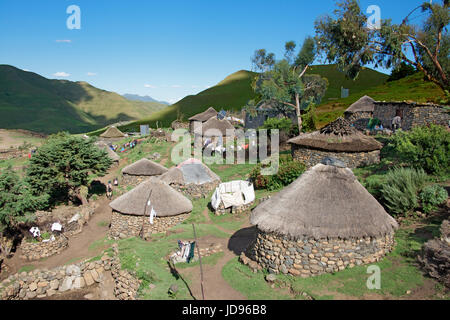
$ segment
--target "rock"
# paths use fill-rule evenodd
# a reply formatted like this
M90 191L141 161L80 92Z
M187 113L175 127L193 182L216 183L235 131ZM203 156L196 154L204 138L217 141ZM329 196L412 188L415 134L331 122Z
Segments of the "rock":
M37 284L34 282L30 284L29 287L29 291L30 291L32 292L37 290Z
M280 271L284 274L288 274L288 270L287 268L283 263L280 267Z
M99 281L100 283L100 279L99 275L95 269L91 269L93 270L90 270L91 275L93 280L98 283Z
M277 278L274 274L268 274L265 278L266 281L270 283L274 282L278 279Z
M48 289L47 292L47 296L50 297L56 294L56 290L54 289Z
M28 292L26 296L26 298L31 299L35 298L37 296L36 292Z
M50 289L55 290L57 290L59 287L59 282L56 278L55 280L50 281Z
M87 294L83 297L88 300L93 300L94 299L94 295L91 293Z
M295 269L291 268L290 270L289 268L289 273L295 276L299 276L301 273L301 272Z
M73 288L76 289L80 289L84 287L85 287L85 281L83 277L77 277L73 283Z
M90 272L91 271L88 271L84 273L83 277L85 281L85 284L88 286L90 286L96 282L94 281Z
M46 281L41 281L43 282L39 282L37 286L40 288L44 288L48 286L49 283Z
M70 277L66 277L63 281L60 287L59 286L59 291L62 292L68 291L68 290L72 289L73 283L73 279Z
M69 265L66 269L66 275L73 276L79 276L81 275L81 271L80 267L79 267L75 265Z

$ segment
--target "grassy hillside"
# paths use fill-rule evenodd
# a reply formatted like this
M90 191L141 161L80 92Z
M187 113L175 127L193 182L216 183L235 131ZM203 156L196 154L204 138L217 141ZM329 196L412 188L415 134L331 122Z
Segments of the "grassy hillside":
M155 128L157 121L159 126L167 127L181 114L185 120L194 115L204 111L211 106L218 110L222 109L227 110L239 111L245 106L248 101L255 98L255 94L251 87L252 81L256 73L248 71L242 70L232 74L216 85L194 96L188 96L171 106L153 114L149 117L119 128L123 130L137 130L140 124L148 124ZM349 88L351 92L359 92L372 86L384 83L389 76L367 68L362 71L360 76L356 81L352 81L345 78L345 75L337 70L335 65L317 65L310 69L309 73L319 74L329 80L329 87L323 101L328 101L329 98L339 98L341 87Z
M24 71L8 65L0 65L0 128L11 129L25 129L38 132L52 133L64 130L74 133L84 132L97 129L114 122L139 119L165 107L163 104L130 101L115 93L98 89L85 82L75 82L64 80L51 80L34 73Z
M328 123L343 115L346 109L364 95L367 95L378 101L404 101L429 102L438 103L444 96L443 91L436 85L428 81L425 81L421 73L416 74L396 81L390 82L371 88L352 93L351 91L349 98L341 99L331 102L325 102L317 108L318 123L317 126L322 127Z

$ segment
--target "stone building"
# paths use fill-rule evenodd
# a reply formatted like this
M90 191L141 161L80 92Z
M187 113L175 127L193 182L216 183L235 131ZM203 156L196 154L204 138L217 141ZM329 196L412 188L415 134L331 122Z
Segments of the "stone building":
M190 118L189 119L189 128L191 133L194 133L194 127L195 123L200 123L202 124L209 120L210 118L215 117L216 117L218 113L212 106L205 111L201 113L195 115Z
M351 171L338 161L329 159L310 169L290 185L255 208L250 216L251 223L257 227L257 238L246 250L246 255L260 266L272 273L280 273L306 277L339 271L357 265L372 263L380 260L386 253L390 252L394 244L394 232L398 224L360 183Z
M110 126L105 132L101 134L100 135L101 140L108 142L113 142L124 138L128 136L127 135L123 133L117 128L114 126Z
M161 165L148 159L144 158L140 160L125 167L122 171L123 178L125 183L131 185L136 185L142 182L152 176L159 176L169 171L168 169Z
M112 210L110 229L109 233L112 238L116 239L120 238L137 237L141 234L142 228L144 225L144 235L147 236L154 233L162 233L177 224L185 220L189 215L193 207L191 201L174 189L157 178L152 177L127 193L116 199L109 204ZM150 215L153 210L156 214L151 224Z
M193 159L189 159L172 168L160 177L161 181L162 181L191 198L195 199L207 197L221 182L220 177L213 172L204 164L199 160Z
M108 156L113 162L113 163L118 164L120 160L120 156L109 147L106 143L102 141L99 141L94 144L98 147L98 148L107 152Z
M320 130L311 133L303 134L288 141L291 145L291 149L294 160L303 162L308 168L317 165L324 157L333 157L342 161L350 168L355 168L369 165L380 162L380 151L383 145L373 138L365 135L352 127L348 121L342 118L339 118Z
M345 111L344 115L345 119L352 123L357 129L362 131L366 129L368 125L371 118L373 118L373 114L375 105L375 100L368 96L364 96L354 103Z

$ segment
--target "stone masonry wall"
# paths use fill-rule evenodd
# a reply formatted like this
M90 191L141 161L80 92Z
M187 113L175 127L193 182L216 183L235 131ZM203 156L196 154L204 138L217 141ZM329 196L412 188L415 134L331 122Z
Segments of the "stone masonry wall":
M139 237L142 228L143 218L142 216L126 215L113 211L111 218L111 223L109 232L109 236L114 239L122 239L132 237ZM171 217L155 217L153 226L150 224L148 215L145 217L144 228L145 233L144 237L148 237L152 234L163 233L172 227L180 223L189 217L189 214L184 214Z
M259 231L256 240L247 250L246 255L257 263L261 267L268 270L271 273L280 274L291 274L295 276L309 277L326 273L331 273L343 270L347 267L351 268L357 265L373 263L380 260L385 254L391 251L394 244L393 236L388 236L377 238L368 238L350 240L334 239L325 239L317 240L305 239L297 240L266 233Z
M120 300L136 300L141 281L137 279L136 275L131 273L126 270L122 270L122 267L119 256L118 248L117 244L113 244L113 251L115 258L111 266L111 273L113 277L115 282L114 291L114 295Z
M59 236L61 237L56 237L55 241L43 242L29 242L25 239L23 239L20 246L21 252L21 258L25 259L29 261L38 260L58 254L68 247L68 239L63 236Z
M183 185L175 183L171 183L170 186L176 190L182 193L186 196L192 199L196 199L205 198L214 190L217 188L220 183L220 181L213 181L215 182L210 182L198 185L199 184L193 184Z
M302 162L309 168L314 166L322 161L326 157L333 157L338 159L342 161L350 168L356 168L373 164L380 163L380 151L376 150L371 152L357 152L353 153L341 152L335 152L325 151L310 149L292 144L291 147L292 152L292 156L294 160Z

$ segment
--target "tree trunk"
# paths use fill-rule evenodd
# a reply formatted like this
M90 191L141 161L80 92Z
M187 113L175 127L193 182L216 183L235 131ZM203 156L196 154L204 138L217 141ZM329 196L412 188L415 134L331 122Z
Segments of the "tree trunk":
M80 189L76 189L75 192L76 197L77 197L83 206L88 204L88 202L86 198L81 194Z
M300 98L298 92L295 96L296 110L297 117L299 130L299 134L301 134L302 126L302 122L300 106Z

